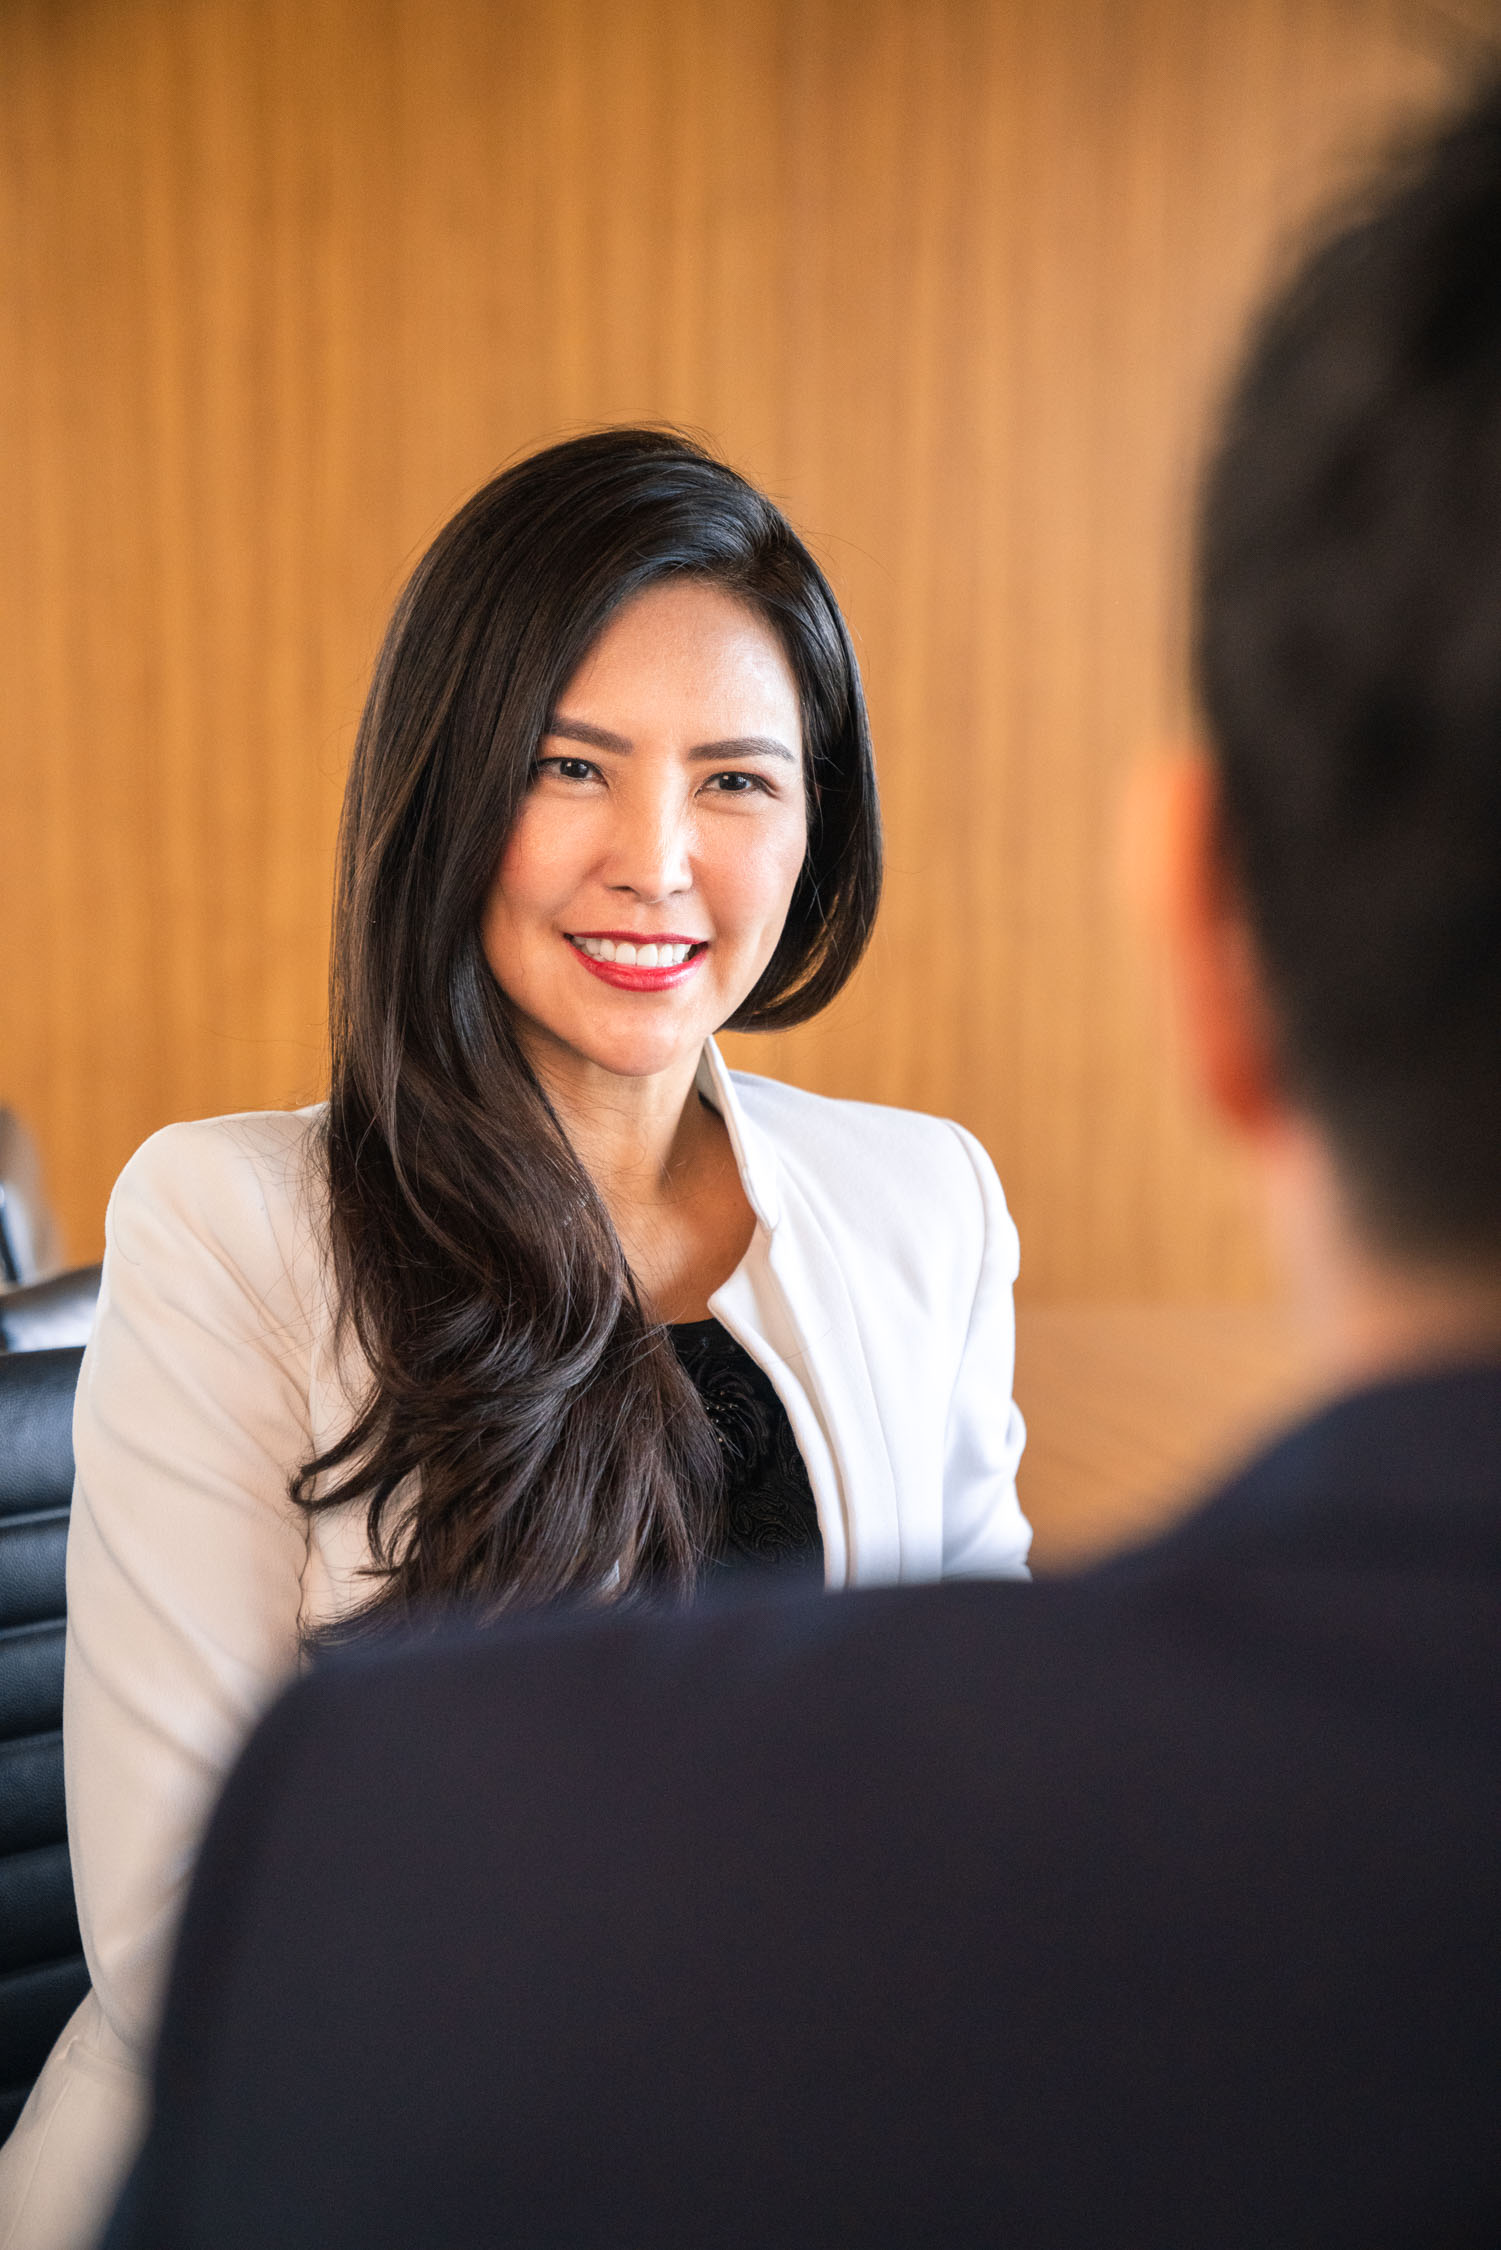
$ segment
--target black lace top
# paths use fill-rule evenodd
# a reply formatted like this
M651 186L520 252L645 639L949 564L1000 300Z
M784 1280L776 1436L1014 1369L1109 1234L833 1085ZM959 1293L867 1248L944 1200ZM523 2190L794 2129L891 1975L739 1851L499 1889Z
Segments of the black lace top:
M793 1566L822 1575L823 1547L811 1485L785 1410L768 1376L716 1320L674 1324L669 1331L683 1366L700 1393L719 1442L725 1475L720 1546L712 1565L715 1571L749 1565Z

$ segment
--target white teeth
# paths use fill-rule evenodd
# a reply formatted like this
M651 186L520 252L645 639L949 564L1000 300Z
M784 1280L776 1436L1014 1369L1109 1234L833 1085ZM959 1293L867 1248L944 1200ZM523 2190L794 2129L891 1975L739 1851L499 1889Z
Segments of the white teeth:
M643 942L639 946L629 941L615 941L611 939L580 936L570 940L591 959L650 969L681 966L693 951L692 943L678 944Z

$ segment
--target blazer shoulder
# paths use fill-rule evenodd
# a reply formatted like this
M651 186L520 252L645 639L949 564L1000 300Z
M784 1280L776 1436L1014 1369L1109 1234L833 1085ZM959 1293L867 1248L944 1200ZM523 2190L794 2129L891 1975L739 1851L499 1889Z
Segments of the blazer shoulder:
M894 1198L917 1219L950 1213L967 1225L1005 1207L999 1180L987 1151L971 1133L950 1119L888 1106L823 1096L769 1078L738 1072L732 1074L736 1093L748 1118L774 1145L780 1165L816 1185L821 1198L863 1206L872 1195L883 1205Z
M190 1238L223 1262L252 1276L262 1266L282 1275L320 1245L324 1232L320 1152L323 1105L297 1111L255 1111L169 1125L152 1135L131 1157L116 1182L106 1220L110 1247L128 1260L162 1238Z

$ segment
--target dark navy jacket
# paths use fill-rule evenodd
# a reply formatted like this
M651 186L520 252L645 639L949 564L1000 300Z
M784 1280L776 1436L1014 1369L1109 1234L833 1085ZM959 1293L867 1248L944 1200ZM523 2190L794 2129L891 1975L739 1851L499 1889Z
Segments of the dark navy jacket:
M1467 1370L1354 1396L1287 1437L1166 1541L1073 1580L756 1599L676 1617L554 1618L341 1662L293 1689L254 1739L211 1829L184 1928L159 2061L157 2122L109 2250L395 2250L395 2245L775 2250L1141 2245L1141 2250L1438 2250L1501 2242L1501 1370Z

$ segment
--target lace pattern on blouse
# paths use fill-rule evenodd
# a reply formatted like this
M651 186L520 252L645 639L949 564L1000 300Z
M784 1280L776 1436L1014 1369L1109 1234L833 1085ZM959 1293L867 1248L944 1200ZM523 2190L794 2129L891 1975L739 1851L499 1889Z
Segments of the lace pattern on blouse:
M720 1447L724 1476L719 1539L710 1561L711 1571L751 1566L794 1566L810 1572L822 1571L823 1545L811 1483L785 1410L768 1376L716 1319L671 1325L669 1332L681 1362L701 1396Z

